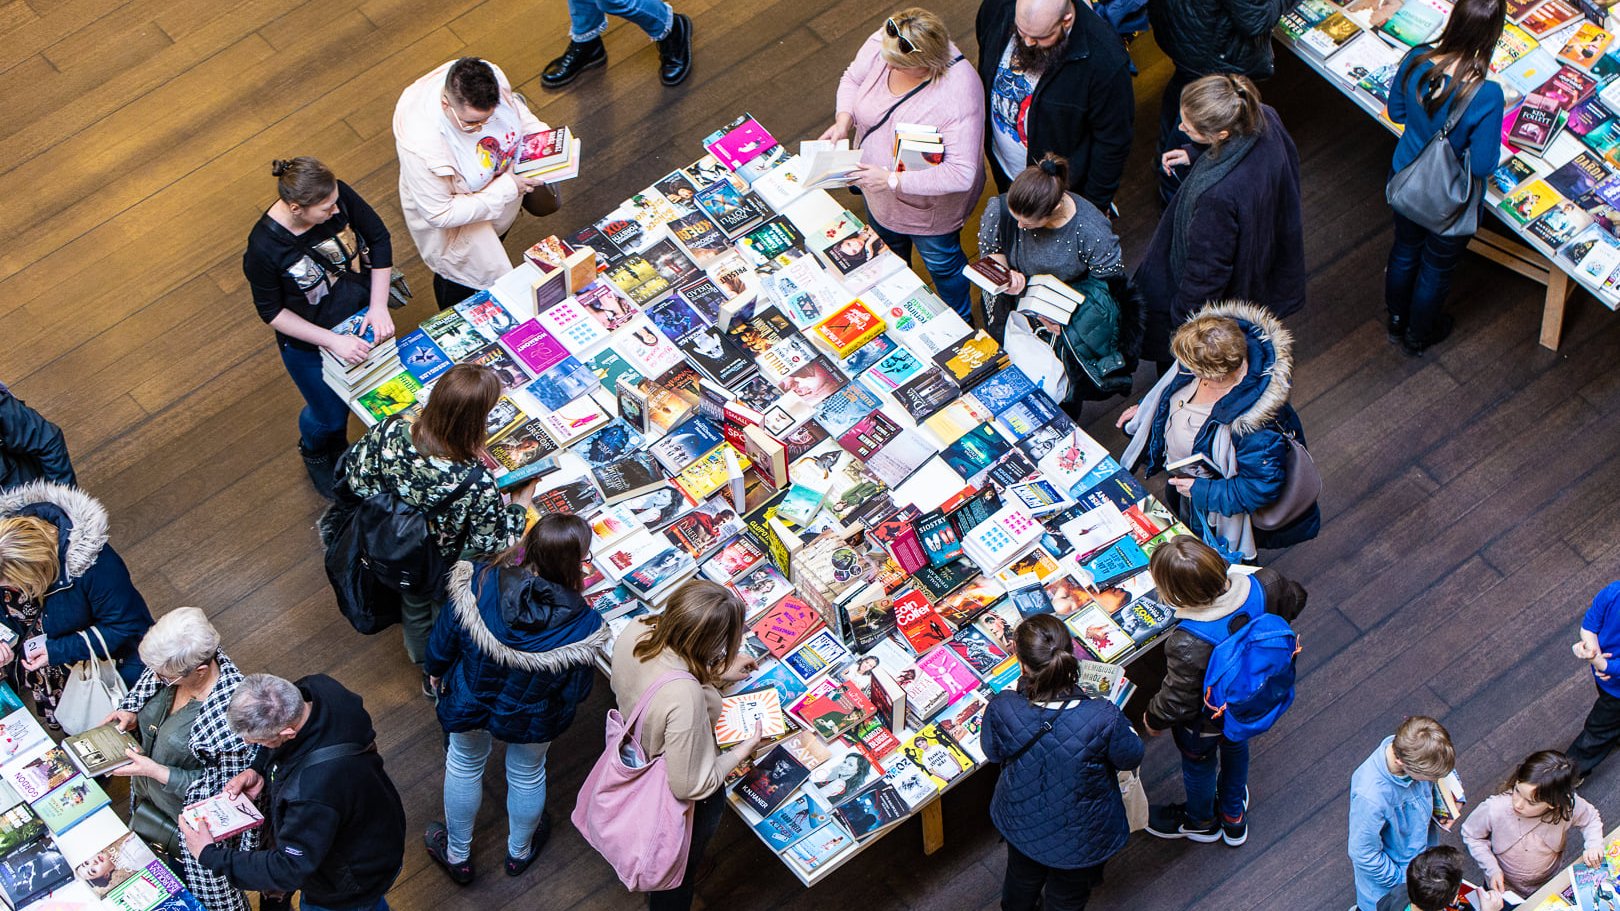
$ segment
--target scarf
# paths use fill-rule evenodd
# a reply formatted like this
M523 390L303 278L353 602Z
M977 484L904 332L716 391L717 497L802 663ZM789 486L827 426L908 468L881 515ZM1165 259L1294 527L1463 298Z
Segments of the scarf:
M1174 199L1173 227L1170 252L1170 275L1173 285L1179 286L1187 256L1187 242L1199 198L1223 179L1253 150L1260 137L1258 133L1230 139L1223 144L1218 157L1208 153L1201 155L1182 184Z
M4 604L7 615L22 624L24 633L15 647L18 656L11 666L9 676L11 681L18 689L25 690L34 702L41 719L48 728L55 730L60 728L55 717L55 711L69 675L69 666L48 664L34 670L24 670L21 660L22 644L30 639L43 634L43 604L25 596L17 598L12 590L7 590Z

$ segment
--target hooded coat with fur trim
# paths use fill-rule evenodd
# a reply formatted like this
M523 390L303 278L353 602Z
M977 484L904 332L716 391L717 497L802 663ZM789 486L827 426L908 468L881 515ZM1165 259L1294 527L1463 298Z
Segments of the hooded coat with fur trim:
M577 706L588 696L594 677L593 658L608 640L607 627L579 594L515 568L493 568L463 560L455 565L449 578L450 603L439 615L430 637L424 668L431 675L442 678L437 713L447 733L486 730L505 743L545 743L557 738L572 722Z
M108 518L103 504L80 489L45 481L34 481L0 495L0 519L29 515L45 520L57 529L60 573L44 600L43 625L49 663L59 666L89 659L89 651L79 632L95 628L104 640L126 684L133 685L144 670L136 649L154 620L143 597L134 586L126 565L108 543ZM7 616L0 620L21 636L29 635L19 622Z
M1201 516L1210 512L1231 516L1248 514L1279 500L1286 480L1287 432L1306 445L1302 424L1288 400L1292 367L1292 336L1265 307L1242 301L1228 301L1204 307L1197 315L1223 316L1236 320L1248 338L1247 376L1213 405L1211 415L1195 439L1192 452L1211 456L1217 426L1230 426L1238 467L1233 478L1198 480L1191 487L1191 512ZM1159 399L1145 453L1148 475L1161 471L1166 461L1165 429L1174 392L1196 381L1196 377L1178 362L1176 378ZM1282 548L1314 538L1320 529L1320 507L1314 507L1290 526L1271 531L1254 530L1255 542L1260 548Z

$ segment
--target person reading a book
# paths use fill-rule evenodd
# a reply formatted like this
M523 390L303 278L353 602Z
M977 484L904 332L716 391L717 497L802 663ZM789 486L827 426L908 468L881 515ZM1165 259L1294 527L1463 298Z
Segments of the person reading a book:
M1262 613L1272 613L1292 622L1304 608L1308 596L1302 587L1267 567L1251 575L1233 569L1213 548L1185 534L1154 549L1148 568L1160 600L1173 609L1179 623L1166 637L1164 647L1166 671L1158 692L1152 697L1142 719L1145 732L1154 737L1170 731L1180 754L1186 802L1150 807L1148 832L1161 838L1239 846L1246 842L1250 740L1230 741L1205 703L1205 678L1216 644Z
M1259 548L1283 548L1315 537L1320 528L1320 507L1313 503L1283 525L1259 527L1252 515L1279 501L1286 487L1289 439L1305 444L1301 421L1288 401L1293 362L1291 334L1264 308L1241 300L1207 305L1177 330L1171 345L1177 359L1175 369L1165 373L1139 404L1126 409L1116 423L1133 437L1119 461L1130 471L1145 463L1148 476L1200 453L1219 472L1217 477L1170 477L1165 495L1173 511L1231 557L1254 558Z
M980 741L987 759L1002 766L991 803L991 821L1007 841L1008 857L1002 895L1003 911L1079 911L1086 907L1091 888L1100 882L1105 861L1124 848L1130 832L1118 775L1140 766L1144 745L1118 707L1108 700L1090 698L1079 688L1079 663L1066 624L1049 613L1024 618L1016 630L1016 654L1022 670L1016 689L995 694L986 707Z
M394 337L394 327L389 311L392 258L390 233L381 218L361 196L317 159L304 156L272 162L271 172L277 179L277 201L260 216L249 235L242 265L259 317L273 328L283 364L306 403L299 416L299 450L314 488L330 500L336 459L347 446L348 403L325 381L323 351L346 366L361 363L375 345ZM353 333L332 331L358 313L364 315Z
M45 480L74 487L77 482L64 436L60 428L29 406L4 384L0 382L0 491L10 490L36 480Z
M861 149L860 165L852 175L867 204L867 221L884 243L908 264L914 249L919 253L940 297L965 319L971 321L970 282L960 273L967 263L959 235L980 194L984 183L982 154L984 90L972 67L951 40L942 19L930 11L910 7L889 17L882 28L869 36L841 78L837 94L835 122L819 137L824 140L848 139ZM928 168L901 171L897 157L899 124L926 125L936 129L943 142L943 159Z
M1601 864L1604 853L1603 823L1597 809L1576 793L1577 768L1564 753L1544 749L1531 754L1522 761L1501 792L1490 797L1472 811L1460 829L1466 847L1484 873L1488 887L1496 891L1511 890L1521 896L1531 895L1550 879L1558 869L1571 829L1580 829L1584 862L1591 867Z
M662 755L671 792L679 799L693 802L690 851L682 883L674 889L648 893L648 911L685 911L691 907L697 869L721 819L726 801L722 785L733 769L749 760L764 738L757 722L752 736L729 749L721 751L713 731L723 708L719 688L748 678L756 664L741 647L747 628L742 601L726 587L704 580L690 580L673 591L661 615L637 619L619 635L613 651L611 682L619 712L628 719L645 693L656 684L642 722L639 742L648 759Z
M1402 883L1409 863L1437 840L1435 783L1454 769L1455 751L1446 729L1435 719L1420 715L1407 718L1354 772L1351 779L1348 844L1359 911L1379 911L1379 901Z
M1148 304L1143 356L1155 361L1163 374L1171 365L1168 341L1176 328L1209 301L1246 299L1282 318L1303 308L1307 294L1297 150L1275 109L1263 104L1255 84L1244 76L1218 75L1198 79L1181 92L1181 125L1192 142L1162 155L1161 168L1192 166L1159 223L1134 277Z
M1490 77L1492 55L1504 29L1505 12L1500 0L1460 0L1454 6L1436 44L1415 47L1401 60L1388 99L1388 119L1404 127L1392 160L1391 173L1399 172L1412 163L1461 105L1460 119L1446 138L1459 159L1465 154L1474 180L1481 187L1499 163L1505 103L1502 86ZM1448 337L1455 321L1445 311L1452 273L1473 235L1441 236L1394 211L1394 237L1386 273L1387 330L1390 341L1414 357Z
M113 775L130 778L131 828L154 848L179 864L187 884L210 911L247 911L248 904L242 892L226 878L202 867L183 847L178 821L184 808L221 793L229 781L249 767L257 750L234 733L228 722L229 704L244 677L220 647L220 635L200 608L181 607L162 615L142 639L138 649L146 668L118 709L104 721L134 735L141 746L126 753L131 763L112 770ZM236 850L252 850L258 845L257 832L250 831L222 843Z
M423 261L434 274L434 292L441 310L488 288L514 267L502 243L522 206L541 213L556 209L557 196L542 180L514 173L512 166L522 137L549 129L512 90L505 74L493 64L475 57L465 57L440 66L417 80L403 92L394 111L393 128L400 169L401 211ZM525 201L529 195L539 193L538 201Z
M531 480L515 490L508 503L478 457L489 436L488 416L503 394L498 375L490 367L457 363L437 381L430 399L415 422L392 418L375 426L356 442L346 457L347 484L361 499L386 492L425 512L433 540L447 567L465 555L492 555L508 549L524 530L536 483ZM423 664L427 640L441 603L440 597L401 593L403 639L407 655L419 668ZM422 673L422 694L431 700L436 695L425 669Z
M1460 907L1481 911L1500 911L1505 905L1498 886L1488 890L1476 890L1463 884L1463 853L1452 846L1434 846L1416 855L1408 866L1402 883L1378 901L1375 911L1447 911ZM1468 901L1466 905L1458 904L1466 894Z
M546 755L551 742L571 725L577 706L589 695L595 674L592 659L609 639L607 626L582 598L592 539L590 524L575 515L554 513L541 516L514 547L486 562L459 562L449 576L450 602L435 622L423 666L438 688L437 716L448 737L444 788L445 822L429 824L425 838L428 855L459 885L470 884L474 875L471 855L474 826L483 795L482 778L495 739L505 743L508 831L505 873L518 877L530 867L550 836L550 821L546 812Z

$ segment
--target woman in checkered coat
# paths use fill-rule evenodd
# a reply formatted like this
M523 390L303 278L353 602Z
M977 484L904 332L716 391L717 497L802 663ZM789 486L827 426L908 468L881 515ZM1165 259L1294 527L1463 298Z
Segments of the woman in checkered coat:
M249 911L244 895L224 878L202 869L181 843L177 820L182 807L220 793L228 780L247 768L256 750L233 733L227 721L227 709L243 675L219 648L220 635L199 608L181 607L161 617L140 642L139 652L146 669L119 708L107 720L138 738L142 751L128 751L132 762L111 772L131 779L131 828L165 854L171 868L177 863L189 888L209 911ZM240 850L253 850L258 839L255 829L225 843Z

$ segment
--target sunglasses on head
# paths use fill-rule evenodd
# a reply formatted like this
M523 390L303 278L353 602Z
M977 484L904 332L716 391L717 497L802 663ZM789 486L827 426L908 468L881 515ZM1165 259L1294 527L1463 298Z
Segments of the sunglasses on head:
M902 34L899 27L894 18L890 17L885 22L885 32L888 37L895 39L902 54L911 54L915 52L916 48L912 41Z

